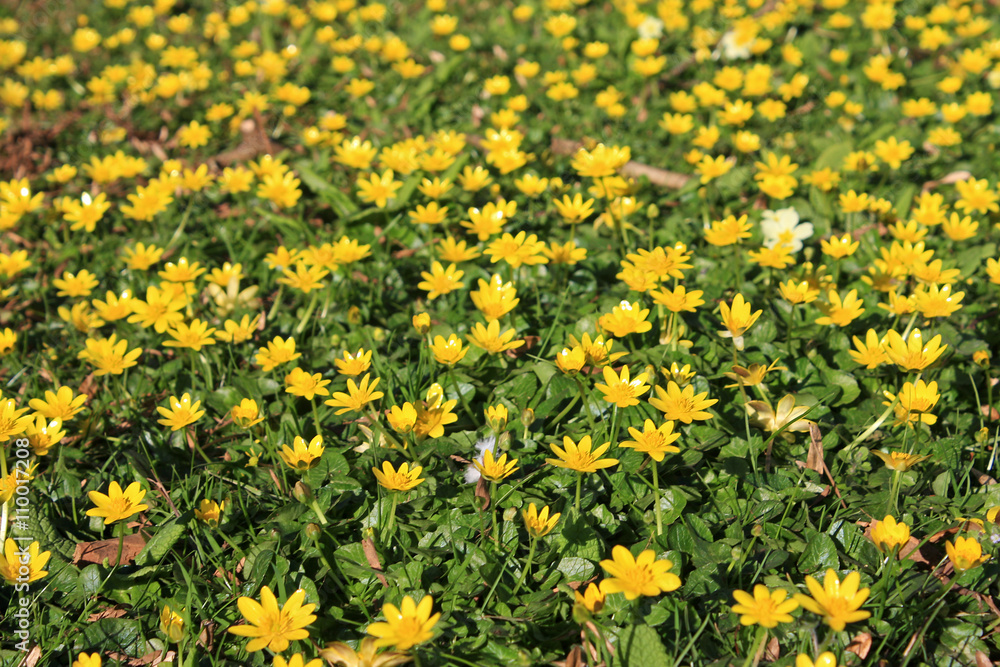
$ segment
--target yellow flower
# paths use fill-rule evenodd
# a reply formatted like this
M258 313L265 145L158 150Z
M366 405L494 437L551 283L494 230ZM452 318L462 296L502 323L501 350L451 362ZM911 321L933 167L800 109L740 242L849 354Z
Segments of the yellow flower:
M342 642L332 642L327 644L325 648L320 650L321 657L334 665L342 665L346 667L395 667L412 661L412 657L404 653L394 652L387 652L377 653L376 639L372 637L365 637L361 642L360 647L356 650Z
M650 390L650 386L645 382L648 378L648 373L642 373L631 380L628 366L623 366L619 377L610 366L604 366L603 371L603 378L607 384L596 383L595 387L604 395L604 399L619 408L624 408L640 404L638 398Z
M578 623L583 624L590 620L591 615L600 613L603 609L605 604L606 596L605 592L596 584L590 583L582 596L578 590L574 592L575 603L573 609L573 617Z
M530 503L528 509L522 511L522 517L530 537L535 538L539 538L551 532L557 523L562 514L556 513L549 516L549 507L545 505L539 513L534 503Z
M883 552L890 552L908 542L910 537L910 530L908 526L902 522L898 522L890 515L886 515L883 521L877 521L875 526L871 528L871 538L876 547Z
M634 333L644 333L652 329L652 323L647 320L650 310L641 308L641 303L631 303L624 300L613 308L611 313L602 315L598 320L598 326L605 330L615 337L622 337Z
M59 418L48 421L41 414L35 414L33 420L25 430L24 434L27 438L35 456L44 456L64 438L66 434L62 427L62 422Z
M309 470L317 465L322 454L325 449L322 444L322 435L316 435L307 445L305 440L300 436L296 436L293 442L293 449L284 444L279 454L290 468L301 471Z
M618 464L618 459L602 459L601 457L610 447L611 443L607 442L593 450L591 436L587 435L582 438L578 444L567 436L563 437L563 449L554 444L551 445L552 452L559 458L551 459L546 459L546 463L558 467L571 469L580 473L589 472L595 472L600 469L612 467Z
M935 335L925 346L920 329L913 329L907 339L903 339L901 335L894 331L890 330L885 339L884 348L889 359L904 371L922 371L936 361L948 346L941 345L942 335Z
M571 375L580 371L584 365L586 360L586 356L582 347L578 346L571 348L565 348L556 355L556 366L565 374Z
M863 302L857 295L857 290L851 290L843 300L837 290L829 290L827 295L829 303L820 306L820 310L825 314L814 321L821 325L828 325L832 324L842 327L846 326L864 313Z
M805 654L798 654L794 667L837 667L837 661L834 653L827 651L820 654L814 661Z
M508 418L508 410L506 406L502 404L492 406L488 406L484 411L484 415L491 429L498 432L503 429L507 422Z
M381 176L372 173L368 179L362 178L358 180L359 197L362 201L375 204L377 208L386 208L387 200L395 196L396 192L403 186L402 182L394 181L394 174L392 169L387 169Z
M16 436L23 434L32 422L31 416L22 416L29 408L17 408L16 403L12 398L5 400L0 400L0 442L5 442Z
M425 279L416 286L428 292L428 300L432 300L440 296L445 295L466 285L461 280L465 272L457 269L454 263L449 264L445 269L440 262L434 261L430 272L421 272L421 276Z
M251 399L242 399L240 404L232 408L230 414L234 423L241 428L248 429L254 425L262 421L257 403Z
M899 472L905 472L917 464L931 457L928 455L920 456L898 452L894 452L888 453L877 450L872 450L871 453L881 459L887 468Z
M482 462L476 460L473 462L475 467L480 473L482 477L492 482L498 482L512 474L518 468L516 467L517 459L507 460L507 454L503 454L495 460L492 450L487 449L484 453Z
M296 653L286 660L282 655L275 655L273 658L272 667L323 667L323 661L319 658L314 659L307 662L301 653Z
M724 376L736 382L737 384L727 385L726 388L750 387L762 384L768 373L775 370L786 370L788 369L777 365L780 360L775 360L769 365L754 363L748 367L744 367L736 364L732 365L732 372L725 372Z
M910 425L915 422L930 424L936 423L937 417L927 412L934 407L940 397L937 391L937 385L936 380L926 384L923 380L918 380L916 384L909 382L905 382L898 395L898 402L894 410L896 418L895 426ZM882 403L887 406L892 405L897 398L894 394L884 390L883 395L889 400Z
M889 360L882 343L874 329L869 329L866 334L866 338L864 342L857 336L852 337L856 349L848 351L853 360L869 369L873 369Z
M262 367L265 372L271 371L278 366L301 357L301 353L295 352L295 341L291 337L286 340L276 336L272 341L268 342L266 348L259 348L254 363Z
M869 595L869 588L859 589L860 575L857 571L849 573L842 582L833 569L827 569L822 587L812 576L806 576L806 582L812 597L796 593L795 598L804 609L824 617L824 622L835 631L843 631L846 624L865 620L871 616L870 612L860 610L861 605L866 601Z
M796 406L795 396L789 394L780 399L775 410L769 403L762 401L749 401L746 406L752 420L767 432L775 432L784 428L783 435L784 439L791 440L791 432L807 432L812 421L801 418L811 407L802 405Z
M45 577L48 573L44 568L50 559L51 551L40 552L40 542L34 541L26 549L8 536L4 544L4 550L0 558L0 574L9 584L17 584L30 583Z
M491 320L485 328L481 323L475 323L467 337L469 343L484 350L489 354L498 354L505 351L519 348L525 344L525 340L511 340L516 336L516 332L513 328L500 333L500 324L498 320Z
M323 379L321 373L311 374L297 367L285 376L286 393L303 397L308 400L312 401L316 395L328 396L329 392L325 387L332 381Z
M387 416L390 426L398 433L402 434L409 433L414 427L416 423L418 414L414 406L410 402L406 402L401 406L392 406Z
M335 413L339 415L351 411L361 411L371 402L383 397L385 393L375 390L381 379L376 377L369 386L370 374L365 374L360 384L356 384L353 379L347 379L347 393L339 392L333 393L331 399L324 401L327 406L341 408Z
M751 305L745 301L741 293L734 297L731 307L724 302L720 302L720 313L722 317L723 323L727 330L718 333L724 338L732 338L737 349L742 350L744 346L743 335L757 320L763 312L762 309L753 314Z
M315 620L316 616L310 613L316 608L315 604L302 604L305 598L305 591L301 589L295 591L281 608L269 587L265 586L261 589L261 603L248 597L240 597L237 604L248 624L231 626L227 632L240 636L254 638L246 646L247 652L254 652L266 648L276 653L284 651L289 647L290 641L308 638L309 632L304 628Z
M225 502L219 503L209 499L202 499L199 504L199 507L194 510L195 518L205 523L213 528L217 527L221 518L221 514L225 509Z
M399 650L404 651L433 638L433 629L440 617L440 613L432 615L433 603L431 596L427 595L418 604L409 596L404 597L399 608L389 602L383 605L382 612L387 621L370 624L366 633L378 638L375 644L377 648L388 646L393 646Z
M376 468L371 469L380 485L390 491L409 491L426 480L418 477L422 471L422 466L415 466L411 469L408 463L402 463L397 471L391 463L387 461L383 461L381 471Z
M88 498L97 506L85 512L89 516L103 517L106 525L132 516L149 508L147 504L140 504L147 492L140 487L139 482L133 482L123 491L117 481L111 481L108 495L95 491L88 492Z
M81 652L76 660L72 663L72 667L101 667L102 663L101 657L98 653L88 654Z
M619 444L622 448L632 448L639 452L647 454L656 462L661 462L667 453L677 453L681 450L672 444L680 437L680 433L673 433L674 421L667 421L657 427L652 420L646 418L642 432L630 426L628 431L633 439Z
M945 546L948 557L952 564L956 572L961 573L979 566L991 557L987 554L982 554L981 546L977 540L973 538L964 538L959 536L955 538L954 543L950 542L946 542Z
M164 418L157 421L162 425L171 427L171 431L177 431L195 422L204 415L205 411L199 409L201 405L201 401L196 401L192 404L190 395L185 392L179 400L176 396L171 396L168 408L158 406L157 410Z
M666 391L657 385L653 388L658 397L648 399L650 405L664 413L664 419L671 421L680 421L689 425L692 421L712 419L712 415L705 410L718 402L718 399L707 399L708 392L696 393L693 385L685 386L682 390L677 383L672 380L668 382Z
M780 589L771 592L764 586L759 584L755 586L753 595L741 590L734 591L733 596L738 603L730 608L734 613L741 614L740 623L745 626L758 624L766 628L774 628L780 623L788 623L794 621L790 613L799 607L799 603L793 599L786 600L787 591Z
M184 619L167 605L165 605L160 616L160 631L166 636L168 640L177 643L182 639L184 632Z
M112 333L109 339L98 339L88 338L85 342L86 349L82 350L77 354L77 358L91 363L96 368L95 375L99 376L111 374L122 375L126 369L137 365L137 360L142 352L141 348L128 350L128 340L117 340L117 334Z
M435 336L434 340L430 347L436 361L444 365L453 366L463 359L468 352L468 348L464 347L459 337L455 334L451 334L446 341L441 335Z
M674 566L670 560L657 560L654 550L643 550L636 559L626 547L618 545L613 548L613 560L604 559L599 564L611 577L602 581L599 588L606 594L624 592L627 600L634 600L641 596L654 596L675 590L681 586L681 579L668 571Z

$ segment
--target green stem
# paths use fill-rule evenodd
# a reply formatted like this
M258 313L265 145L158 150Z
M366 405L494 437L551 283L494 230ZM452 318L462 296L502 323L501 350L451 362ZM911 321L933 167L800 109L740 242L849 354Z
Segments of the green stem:
M500 543L498 531L498 525L496 509L496 482L490 481L490 506L492 517L492 534L494 542L498 544Z
M581 498L582 476L583 476L582 472L578 472L575 494L575 507L578 515L580 513L581 505Z
M751 664L756 665L758 661L754 660L757 653L761 651L766 641L768 632L767 628L761 627L758 628L753 650L748 653L743 667L749 667Z
M656 461L651 458L651 462L654 492L654 512L656 523L656 528L657 536L661 536L663 534L660 501L660 493L658 477L658 465Z
M314 419L315 429L316 435L322 435L321 426L318 410L315 398L310 401L311 403L312 411Z
M299 334L304 330L312 315L318 302L319 290L314 290L309 304L294 331L295 334Z
M530 544L528 557L524 568L512 594L512 597L516 595L524 582L533 563L533 558L536 550L537 538L532 538Z
M471 420L475 421L475 417L464 395L461 393L456 375L455 375L453 366L449 366L448 373L449 378L455 391L458 395L464 410Z

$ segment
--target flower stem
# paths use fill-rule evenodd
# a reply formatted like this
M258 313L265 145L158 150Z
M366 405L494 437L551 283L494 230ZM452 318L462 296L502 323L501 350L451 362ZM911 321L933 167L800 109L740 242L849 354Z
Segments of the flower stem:
M496 511L496 482L490 481L490 506L492 517L492 535L495 543L499 544L500 540L499 540L497 516Z
M312 296L309 304L306 310L298 324L294 330L295 334L299 334L304 330L312 315L318 302L319 290L313 290Z
M748 654L744 663L744 667L750 667L751 664L756 665L759 661L755 659L756 655L761 651L767 639L768 632L766 628L759 626L753 648Z
M651 463L654 492L654 512L656 523L656 532L657 536L661 536L663 534L660 501L660 493L658 477L658 465L656 461L651 458Z
M581 496L582 478L583 474L578 472L575 494L575 507L578 515L580 513L581 505Z
M524 582L533 563L533 558L536 550L537 538L532 538L530 544L528 557L524 568L512 594L512 597L516 595Z

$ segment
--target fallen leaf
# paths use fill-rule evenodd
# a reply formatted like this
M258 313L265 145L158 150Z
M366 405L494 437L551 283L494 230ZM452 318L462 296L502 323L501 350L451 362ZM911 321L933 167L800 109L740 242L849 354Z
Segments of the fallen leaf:
M36 644L30 649L19 664L18 667L35 667L41 656L41 650L40 645Z
M981 405L980 408L981 414L985 417L990 421L995 421L1000 419L1000 412L997 411L997 409L987 405Z
M111 565L118 554L119 538L113 538L106 540L77 543L71 564L87 563L102 564L106 558ZM146 538L139 533L125 536L122 545L121 559L117 564L131 564L146 544Z
M128 611L123 608L117 607L111 607L90 615L88 618L88 622L94 622L106 618L120 618L125 616Z
M860 659L864 660L870 652L872 644L872 635L866 632L855 636L845 649L859 656Z
M981 651L977 650L975 654L976 667L992 667L993 664L987 655Z
M825 465L823 457L823 452L822 435L818 426L814 423L809 423L810 443L806 461L806 467L822 475L825 469Z
M362 539L362 545L365 556L372 569L376 570L378 578L384 587L388 587L387 579L382 572L382 568L373 540L369 538Z
M778 660L780 656L780 646L777 637L772 637L766 646L766 649L764 655L764 659L771 662Z
M480 511L484 511L489 508L491 500L487 487L485 479L481 477L477 482L475 489L475 497L483 499L483 503L480 507Z

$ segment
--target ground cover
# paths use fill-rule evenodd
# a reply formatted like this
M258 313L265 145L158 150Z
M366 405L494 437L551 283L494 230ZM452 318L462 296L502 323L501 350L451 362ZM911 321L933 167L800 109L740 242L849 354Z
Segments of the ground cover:
M994 2L726 0L475 2L207 2L104 0L104 4L23 3L0 18L0 532L5 665L423 665L988 665L999 659L997 602L997 300L1000 277L996 93L1000 85L1000 41Z

